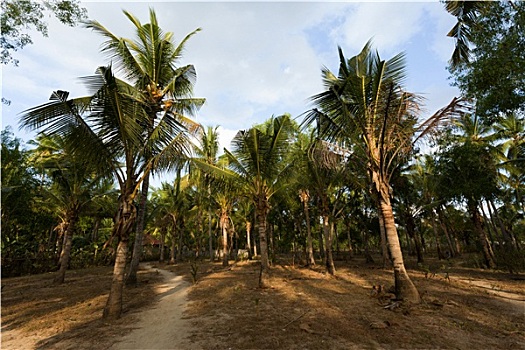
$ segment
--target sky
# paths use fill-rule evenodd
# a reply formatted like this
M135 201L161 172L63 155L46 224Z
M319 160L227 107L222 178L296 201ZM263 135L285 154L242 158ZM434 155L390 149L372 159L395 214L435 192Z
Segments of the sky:
M144 23L148 23L150 6L156 11L160 27L167 32L173 32L175 41L179 42L189 33L198 28L203 29L189 40L179 65L193 64L198 74L193 96L206 98L206 102L194 119L205 126L219 126L220 145L226 148L236 132L265 121L273 115L289 113L295 118L312 107L308 98L322 91L321 70L325 66L337 74L339 45L347 58L357 55L370 38L382 59L388 59L401 52L406 53L407 71L406 90L420 94L425 98L425 109L421 117L428 116L451 101L459 92L452 86L446 66L453 50L454 40L445 36L456 22L439 1L413 2L392 1L388 2L227 2L134 1L120 2L96 1L82 1L90 19L96 20L118 36L134 38L133 26L121 10L130 11ZM110 64L109 59L99 51L104 40L100 35L80 26L68 28L49 16L49 37L43 37L38 33L32 33L34 44L15 53L19 66L7 65L2 66L2 96L12 102L2 106L2 129L10 125L17 136L28 142L37 133L18 129L18 115L24 110L47 102L52 92L59 89L69 91L72 98L88 94L78 78L94 74L97 67Z

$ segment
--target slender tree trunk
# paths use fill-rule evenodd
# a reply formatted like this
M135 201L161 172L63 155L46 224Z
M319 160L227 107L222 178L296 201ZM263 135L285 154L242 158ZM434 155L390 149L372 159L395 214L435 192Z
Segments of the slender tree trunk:
M137 222L132 257L131 261L128 275L126 279L126 285L136 285L137 281L137 273L142 252L143 246L143 237L147 199L149 188L149 183L150 177L149 172L143 180L137 217Z
M252 255L251 240L251 222L247 221L246 221L246 233L247 241L248 259L250 260L252 259Z
M228 258L228 232L227 228L228 222L228 216L225 210L221 210L220 225L222 233L222 248L223 252L222 265L225 267L229 265Z
M269 271L270 267L269 262L267 235L266 229L267 227L267 215L269 211L269 205L266 198L258 198L258 202L256 204L257 218L257 222L259 234L260 248L261 262L261 266L259 284L259 288L266 288L270 287L269 280Z
M323 231L325 239L325 257L326 255L325 264L328 273L335 276L335 267L333 259L332 242L332 230L328 214L323 214Z
M457 250L457 246L455 244L452 239L449 231L444 221L441 207L437 207L438 220L447 240L450 251L452 256L456 256L459 254Z
M364 249L364 253L366 261L366 263L368 263L370 264L374 263L374 260L371 254L370 249L369 235L369 231L365 229L363 232Z
M274 237L274 229L273 225L268 225L268 221L266 219L267 229L266 227L268 246L268 251L269 261L270 267L272 264L275 260Z
M320 258L323 262L323 264L326 264L326 258L324 244L323 233L323 229L321 228L318 233L319 237L319 252Z
M376 187L378 200L380 205L379 210L383 218L385 231L390 253L392 257L394 271L395 293L397 299L402 299L407 300L413 303L418 303L421 301L419 293L406 271L394 217L392 207L390 201L389 185L381 180L377 172L372 172L372 180Z
M175 264L176 262L176 256L177 258L179 253L177 250L177 237L175 233L176 231L172 233L171 247L170 250L170 257L169 264Z
M92 242L96 242L98 239L98 234L101 222L101 218L97 217L96 216L94 227L91 234L91 240Z
M443 254L441 246L438 232L436 224L436 220L435 215L433 210L431 209L430 214L431 212L431 222L435 240L436 245L436 249L438 257L439 261L440 260L444 259L444 254Z
M477 201L473 200L469 200L468 205L471 216L472 221L480 243L481 244L483 256L487 267L492 269L496 267L496 264L492 250L485 232L482 227L480 215L478 211L478 206Z
M161 237L159 247L159 262L164 262L165 256L164 258L165 250L165 245L166 231L166 227L164 226L162 227L161 228L161 233L160 231Z
M414 245L415 251L417 258L417 263L423 263L423 255L421 247L421 241L419 240L419 236L416 232L416 226L414 218L412 214L413 213L407 212L406 215L406 230L408 236L410 236L406 239L413 239L414 241Z
M136 216L136 209L133 203L132 195L122 195L119 201L119 209L116 215L113 231L114 235L119 238L113 274L113 278L109 295L103 314L103 318L110 318L115 319L120 317L122 312L123 285L124 285L126 261L128 252L129 240L129 236L135 222Z
M447 218L443 213L443 215L442 219L440 216L440 220L442 221L443 225L449 233L453 242L455 249L456 255L458 256L460 255L462 251L462 247L458 239L456 230L452 227L451 226L449 220L447 220ZM443 210L447 211L445 207L442 208L444 209L440 209L440 213Z
M351 237L351 231L350 220L346 221L346 227L347 233L348 247L349 259L353 258L353 247Z
M501 219L499 215L496 207L493 201L489 199L488 204L489 212L492 218L493 214L495 218L499 225L504 238L508 245L516 249L517 250L519 249L515 237L513 236L506 230L504 222ZM492 210L491 212L491 208L492 206Z
M181 226L178 231L178 235L177 254L176 259L178 262L182 262L183 258L182 252L183 254L183 227Z
M482 227L485 227L488 237L489 243L493 252L494 248L495 249L496 240L499 240L498 233L498 231L495 224L493 220L489 218L485 212L482 202L479 207L480 207L481 211L481 217L483 218L482 223Z
M310 266L315 266L315 261L313 247L313 243L311 231L311 227L308 202L309 201L305 200L303 202L303 208L305 217L307 234L307 266L312 267Z
M212 204L211 190L211 186L212 185L208 184L208 232L209 246L210 262L213 262L215 259L213 245L212 221L211 202Z
M54 284L60 284L64 283L66 270L67 270L70 260L72 244L72 240L76 223L78 219L78 215L74 213L68 213L67 226L65 234L65 243L63 246L60 258L60 266L58 271L54 279Z
M384 217L382 211L378 209L378 215L380 232L381 242L382 256L383 268L386 269L392 267L389 250L388 251L387 237L386 233Z

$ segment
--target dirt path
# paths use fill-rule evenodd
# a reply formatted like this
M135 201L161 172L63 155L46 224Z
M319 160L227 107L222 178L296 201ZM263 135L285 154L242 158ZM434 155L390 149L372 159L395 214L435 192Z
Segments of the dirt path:
M484 280L468 278L449 278L453 281L459 282L466 285L470 287L474 287L482 290L489 295L499 297L501 301L511 306L510 311L516 313L525 318L525 296L520 294L515 293L508 291L501 290L492 282L488 280Z
M164 278L164 283L157 288L160 295L159 301L151 308L140 313L139 321L134 325L136 328L111 347L112 350L129 349L183 349L196 348L186 339L191 326L189 320L182 318L187 302L188 289L190 284L184 281L182 277L170 272L160 269L156 269ZM151 269L151 265L142 265L143 268Z

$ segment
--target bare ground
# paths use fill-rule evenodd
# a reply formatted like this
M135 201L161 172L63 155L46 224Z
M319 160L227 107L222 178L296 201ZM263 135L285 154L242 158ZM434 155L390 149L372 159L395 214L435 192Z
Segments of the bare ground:
M372 286L381 285L388 289L392 282L392 273L357 259L337 263L337 278L326 275L320 266L312 270L295 266L283 259L272 267L272 289L257 289L259 266L257 262L238 262L225 269L218 263L198 262L197 284L189 286L191 281L190 264L158 265L139 271L139 286L125 289L124 312L122 319L110 323L100 318L111 280L111 268L96 268L68 272L66 285L53 286L51 274L2 279L2 349L116 349L129 348L172 349L467 349L525 349L525 276L451 266L444 267L441 262L434 261L434 267L424 271L408 270L424 299L420 305L394 304L387 292L372 296ZM164 269L183 277L187 286Z

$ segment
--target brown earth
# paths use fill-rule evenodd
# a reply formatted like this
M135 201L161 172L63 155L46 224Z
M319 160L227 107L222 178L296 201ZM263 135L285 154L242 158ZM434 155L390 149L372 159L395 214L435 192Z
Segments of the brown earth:
M198 349L472 349L525 349L525 276L455 266L435 261L422 271L408 269L421 293L423 302L418 306L391 302L389 293L374 294L373 285L381 285L388 289L392 282L392 272L356 259L337 263L337 277L326 276L321 266L312 270L294 266L282 258L271 268L272 289L257 289L259 266L257 262L238 262L225 269L219 263L197 262L197 284L186 284L187 302L167 298L182 288L164 269L184 277L187 282L192 282L191 264L187 263L174 265L157 265L139 272L139 286L125 289L124 314L118 321L106 322L101 316L111 280L112 268L95 268L67 272L65 285L57 286L52 284L53 274L2 279L2 349L91 349L126 348L128 339L150 338L147 348ZM171 336L172 347L164 345L162 335ZM173 313L184 312L182 319L173 320Z

